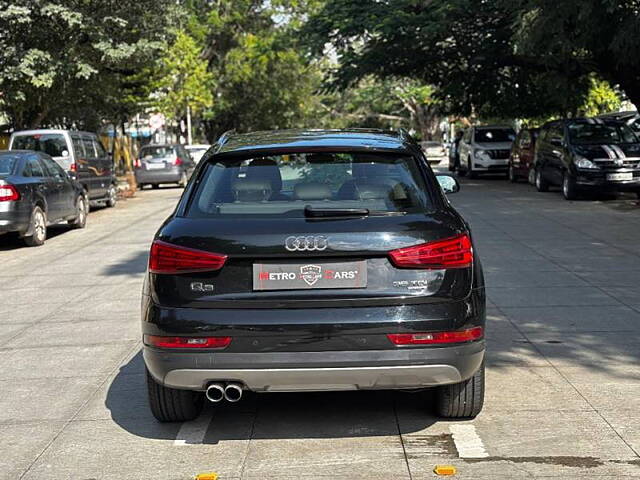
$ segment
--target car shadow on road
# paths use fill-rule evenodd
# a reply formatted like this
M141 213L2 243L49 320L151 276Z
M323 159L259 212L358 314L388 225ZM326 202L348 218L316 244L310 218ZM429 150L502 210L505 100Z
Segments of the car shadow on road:
M101 276L138 277L146 271L148 260L148 249L144 248L135 252L120 262L106 266L99 274Z
M29 248L35 248L33 247L27 247L22 238L16 233L9 233L0 235L0 251L10 251ZM52 225L47 228L47 240L51 240L69 231L71 229L66 225Z
M203 414L213 416L203 443L214 444L227 440L270 439L319 439L392 436L423 431L439 421L431 412L433 399L429 392L354 391L349 392L245 394L240 402L233 404L228 403L212 404L206 401ZM122 366L108 389L105 404L114 422L129 433L144 438L174 440L181 424L161 424L152 417L148 406L142 353L138 352L128 363Z

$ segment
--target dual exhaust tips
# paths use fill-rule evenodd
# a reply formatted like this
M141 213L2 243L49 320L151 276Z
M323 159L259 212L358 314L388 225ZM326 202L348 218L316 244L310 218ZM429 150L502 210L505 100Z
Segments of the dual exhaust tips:
M229 383L225 384L219 383L210 383L205 392L206 398L213 403L217 403L223 400L233 403L237 402L242 398L243 388L241 384L237 383Z

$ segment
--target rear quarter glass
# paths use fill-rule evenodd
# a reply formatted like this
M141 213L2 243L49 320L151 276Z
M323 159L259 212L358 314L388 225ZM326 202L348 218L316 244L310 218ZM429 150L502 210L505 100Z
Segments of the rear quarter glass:
M371 215L380 215L418 213L432 210L432 199L417 160L411 156L377 153L302 153L210 160L201 173L184 215L191 218L250 217L304 217L305 207L324 210L339 209L368 209Z

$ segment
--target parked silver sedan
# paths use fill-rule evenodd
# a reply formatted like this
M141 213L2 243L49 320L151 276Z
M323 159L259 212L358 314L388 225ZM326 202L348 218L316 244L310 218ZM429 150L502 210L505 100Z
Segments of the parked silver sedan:
M141 189L150 184L153 188L158 188L160 184L174 183L184 187L195 167L195 163L189 154L183 146L179 144L169 144L165 145L148 145L142 148L138 158L135 163L135 174L137 185Z

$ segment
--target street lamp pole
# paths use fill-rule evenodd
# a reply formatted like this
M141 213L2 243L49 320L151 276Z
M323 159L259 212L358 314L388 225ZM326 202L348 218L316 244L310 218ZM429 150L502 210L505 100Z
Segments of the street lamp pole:
M190 145L192 144L192 135L191 116L191 111L190 106L191 105L187 104L187 144Z

